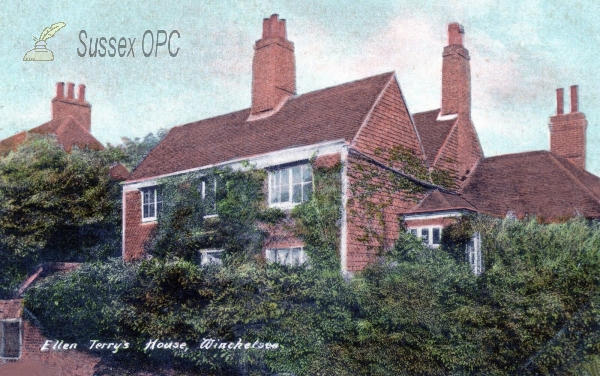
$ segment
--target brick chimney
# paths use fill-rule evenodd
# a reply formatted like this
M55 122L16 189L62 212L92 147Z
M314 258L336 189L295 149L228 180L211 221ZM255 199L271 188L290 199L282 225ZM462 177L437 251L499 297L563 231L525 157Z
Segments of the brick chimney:
M67 94L65 97L65 85L62 81L56 84L56 97L52 99L52 120L71 115L87 130L91 132L91 106L85 99L85 85L81 84L79 85L77 98L75 98L75 83L67 83Z
M587 121L584 114L578 111L578 86L575 85L570 87L571 103L571 109L570 113L564 114L564 92L563 88L557 89L557 100L556 115L551 117L549 126L550 134L550 151L569 160L576 165L583 169L586 169L586 135Z
M464 28L458 23L450 23L448 26L448 46L444 47L443 56L442 79L442 96L441 115L456 114L467 114L470 118L471 98L471 83L470 66L469 62L470 58L468 50L463 45Z
M273 14L271 17L263 20L263 27L262 38L255 43L255 50L252 69L252 94L251 117L277 110L285 100L296 93L295 65L294 48L293 43L287 40L285 20L279 19L277 14Z

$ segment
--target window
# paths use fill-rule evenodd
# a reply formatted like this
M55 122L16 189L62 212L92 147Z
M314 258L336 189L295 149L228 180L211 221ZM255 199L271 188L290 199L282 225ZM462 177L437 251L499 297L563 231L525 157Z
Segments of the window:
M479 232L476 232L466 246L466 255L467 261L470 265L474 274L477 275L481 275L483 272L483 263L481 245L481 237Z
M222 250L214 249L210 249L208 250L202 250L200 251L201 255L201 265L206 265L211 264L222 265L222 260L221 258L222 254Z
M216 191L217 183L216 179L206 179L202 180L200 190L201 188L201 196L204 206L204 217L213 217L217 216L216 203Z
M21 357L21 319L12 319L10 320L4 320L0 321L0 358L17 359Z
M410 228L409 231L411 234L422 239L423 243L431 247L436 248L440 246L441 240L441 234L442 230L441 227L423 227L421 228Z
M276 262L283 265L293 266L297 266L303 264L306 260L306 256L304 252L302 247L292 247L290 248L268 249L266 252L266 257L268 261L272 262Z
M147 221L156 220L162 205L162 199L158 187L151 187L147 188L142 188L142 221Z
M310 165L305 164L303 165L298 165L271 171L269 175L269 201L271 206L292 206L309 200L312 190L312 173Z

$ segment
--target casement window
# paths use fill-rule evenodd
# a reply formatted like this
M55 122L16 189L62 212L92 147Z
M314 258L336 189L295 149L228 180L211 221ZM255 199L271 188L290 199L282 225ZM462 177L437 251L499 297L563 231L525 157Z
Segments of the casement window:
M22 334L21 333L22 328L20 319L0 320L0 359L17 359L21 357Z
M289 247L291 248L286 248L268 249L266 252L266 257L267 261L272 262L276 262L283 265L293 266L297 266L305 263L307 259L302 247Z
M201 256L201 265L206 265L211 264L222 265L222 250L218 249L209 249L205 250L200 250Z
M421 227L417 228L410 228L409 231L414 236L421 238L422 242L427 245L431 247L436 248L440 246L441 240L441 234L442 230L441 227Z
M153 221L157 219L159 212L162 206L162 200L159 187L154 186L154 187L143 188L141 191L142 193L142 221Z
M216 202L216 196L217 180L213 178L202 179L200 190L201 188L201 198L203 202L204 208L204 217L217 217Z
M270 206L283 207L292 207L298 204L309 200L312 193L312 172L310 164L302 164L273 170L269 172L269 200Z
M466 255L467 261L471 267L472 270L475 275L480 275L484 272L481 244L481 236L479 232L476 232L466 246Z

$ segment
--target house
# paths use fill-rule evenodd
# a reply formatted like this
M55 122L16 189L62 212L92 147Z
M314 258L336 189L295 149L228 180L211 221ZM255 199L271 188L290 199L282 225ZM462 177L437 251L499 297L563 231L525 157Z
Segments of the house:
M90 375L94 373L94 369L100 361L100 356L81 351L74 346L68 346L55 339L50 339L43 334L35 317L24 308L22 296L25 290L34 282L51 274L69 272L80 265L75 263L48 263L40 266L35 273L24 282L15 298L6 300L0 300L0 375Z
M161 143L154 148L123 185L123 258L129 261L143 256L145 243L156 224L157 212L161 203L157 188L160 178L222 166L238 168L246 161L269 172L269 205L287 210L308 199L312 183L310 159L317 165L342 162L344 166L340 177L342 182L341 267L346 271L360 270L377 256L377 248L392 246L399 230L398 214L411 209L415 203L403 193L388 189L367 199L375 203L386 203L380 210L381 220L371 221L363 214L369 205L355 198L358 185L357 171L366 166L386 175L391 167L389 150L400 145L420 159L426 156L415 124L407 108L399 83L392 71L345 84L300 95L296 95L294 44L287 39L285 21L273 15L263 21L262 37L254 46L251 108L172 128ZM446 91L446 113L458 112L448 121L456 129L445 143L437 164L451 167L463 175L475 164L482 152L466 104L453 99L455 89ZM292 236L278 236L272 235L266 242L265 256L280 260L283 254L296 255L288 262L301 261L303 241ZM448 74L457 76L448 80L449 85L458 79L468 79L468 61L458 53L466 53L453 47L446 58L449 62ZM378 239L364 240L365 227L371 227L383 236ZM469 100L468 84L457 95L464 100ZM458 150L471 150L465 154Z
M312 166L342 163L341 180L342 184L340 260L344 272L359 271L376 258L379 251L391 247L400 232L399 216L403 216L409 228L432 244L439 240L441 229L458 214L467 211L497 213L484 210L485 197L496 199L493 188L505 186L502 175L490 175L490 171L500 171L515 158L508 156L485 158L471 116L471 87L469 53L463 44L464 28L457 23L448 24L448 44L443 51L441 108L423 113L410 114L396 76L391 72L300 95L296 93L294 44L287 39L286 23L275 14L263 21L262 38L255 42L252 69L252 98L250 108L172 128L163 141L155 147L123 184L123 259L128 260L138 259L144 255L144 245L157 223L158 212L162 203L158 187L162 178L188 173L198 173L214 167L243 168L245 161L268 172L268 205L287 211L309 198L312 187ZM528 169L538 170L550 165L552 178L545 189L554 189L560 179L573 176L571 187L576 187L592 207L598 194L578 185L599 181L596 177L584 171L581 165L581 150L574 151L574 141L581 147L581 127L585 138L585 117L576 110L570 114L556 114L551 127L553 144L551 152L523 153L527 165L513 163L512 168L527 168L513 175L514 190L505 189L505 197L520 200L513 195L527 189ZM297 263L305 259L302 240L292 236L271 233L265 244L265 258L285 263ZM418 177L406 168L406 160L398 159L398 154L414 157L430 171L445 171L450 178L450 184L436 185L428 178ZM395 178L404 179L421 189L411 192L396 188ZM536 208L525 202L522 207L510 207L514 211L537 215ZM377 188L369 195L365 195L365 180ZM555 212L575 214L557 207ZM205 250L215 257L218 250ZM561 186L556 197L568 187ZM564 209L577 203L564 203ZM364 236L376 232L378 237ZM472 200L476 194L481 200Z
M14 151L24 142L29 134L54 135L57 141L66 152L70 152L74 146L80 149L104 150L104 146L91 134L91 105L85 98L86 85L79 84L77 99L75 95L75 83L67 83L67 91L65 97L65 82L59 82L56 86L56 95L51 102L52 120L30 130L21 132L0 141L0 156L5 156ZM117 164L110 169L111 177L120 180L125 180L129 173L123 165Z

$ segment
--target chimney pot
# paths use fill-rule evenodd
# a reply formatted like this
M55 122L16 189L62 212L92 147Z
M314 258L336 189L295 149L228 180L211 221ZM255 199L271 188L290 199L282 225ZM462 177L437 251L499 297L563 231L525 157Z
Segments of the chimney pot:
M67 90L67 99L69 99L73 100L74 98L74 90L75 84L73 83L68 83Z
M570 87L571 95L571 113L578 112L578 85L574 85Z
M278 18L278 14L274 14L269 18L263 19L263 32L262 39L264 39L276 37L280 37L286 39L287 37L286 32L285 19L279 20Z
M456 23L450 23L448 26L448 45L463 45L463 38L464 30L463 26L458 23L454 22Z
M80 84L79 86L79 90L78 99L80 102L85 102L85 90L86 86L84 84Z
M64 86L65 86L64 82L58 82L56 85L56 97L59 98L63 98L64 96Z
M556 113L558 115L564 114L564 90L563 88L559 88L557 89L556 90L556 96L557 100Z

